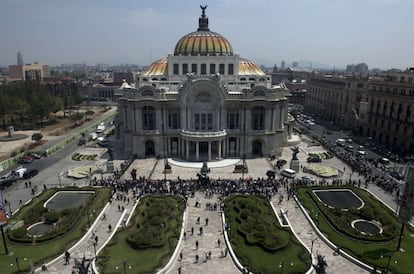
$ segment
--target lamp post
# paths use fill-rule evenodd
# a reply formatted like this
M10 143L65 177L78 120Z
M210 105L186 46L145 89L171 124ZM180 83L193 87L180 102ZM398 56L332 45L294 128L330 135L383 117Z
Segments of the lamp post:
M245 152L246 138L246 103L244 103L243 106L244 106L243 111L243 142L242 159L242 166L243 164L242 171L242 182L244 182L244 178L246 165L246 156Z
M279 273L283 274L284 268L284 258L283 258L279 265L280 269L281 267L281 272Z
M96 241L93 241L93 245L95 258L97 257L97 254L96 249L97 245Z

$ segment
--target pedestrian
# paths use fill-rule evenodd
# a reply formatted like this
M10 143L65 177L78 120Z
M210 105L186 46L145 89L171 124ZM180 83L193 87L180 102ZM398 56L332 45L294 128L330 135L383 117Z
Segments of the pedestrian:
M98 242L98 236L95 236L95 240L94 238L96 245Z
M196 223L196 224L200 224L200 217L198 217Z
M207 227L209 219L207 217L205 220L205 224Z
M22 205L22 201L23 200L19 199L19 205Z
M211 259L212 252L210 251L212 250L209 250L208 255L208 259Z
M105 220L106 220L106 214L104 212L103 215L102 219Z
M221 240L219 239L217 240L218 246L219 247L221 247Z
M178 270L178 274L181 274L182 272L182 267L179 267Z
M195 228L191 227L191 235L193 235L194 229Z
M196 249L198 249L199 244L197 239L195 243Z
M182 260L183 256L182 252L180 252L179 256L180 262Z
M69 264L70 257L70 253L66 250L64 256L65 261L65 265Z
M111 224L108 224L108 229L110 233L112 231L112 227Z
M199 259L199 255L197 253L195 256L196 263L198 263Z
M183 237L185 241L186 239L186 232L184 232Z
M199 231L200 237L203 233L203 227L200 227Z

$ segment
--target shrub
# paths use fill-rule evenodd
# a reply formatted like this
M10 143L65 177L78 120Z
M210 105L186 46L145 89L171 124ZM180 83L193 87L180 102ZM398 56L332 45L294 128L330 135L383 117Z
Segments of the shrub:
M44 215L45 221L51 223L56 223L59 219L59 213L53 210L50 211L45 214Z

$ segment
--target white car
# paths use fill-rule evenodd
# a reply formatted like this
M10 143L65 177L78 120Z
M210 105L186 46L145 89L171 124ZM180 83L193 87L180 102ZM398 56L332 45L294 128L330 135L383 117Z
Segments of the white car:
M13 172L17 179L19 179L23 178L23 177L25 173L26 171L27 173L27 168L23 167L24 166L20 166L13 171Z

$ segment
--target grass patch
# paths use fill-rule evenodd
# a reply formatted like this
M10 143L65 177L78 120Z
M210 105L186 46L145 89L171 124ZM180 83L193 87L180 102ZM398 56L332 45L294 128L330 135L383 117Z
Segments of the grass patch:
M302 204L323 234L325 234L334 244L338 245L346 252L366 263L381 269L386 269L388 262L389 256L391 256L390 270L394 273L412 273L410 266L414 249L414 233L412 228L406 226L401 245L404 252L396 252L401 225L397 221L395 214L367 192L359 188L348 186L326 186L324 187L302 187L298 189L297 194ZM312 191L318 189L350 189L360 197L364 201L365 205L363 209L359 210L340 211L333 209L329 209L319 202ZM372 219L379 220L383 225L384 232L383 235L365 236L356 232L349 224L352 219Z
M6 238L9 254L5 254L3 241L0 241L0 265L1 273L7 274L17 272L16 261L17 257L19 261L20 271L29 272L31 260L38 268L42 262L47 261L61 254L74 243L82 237L88 224L86 212L100 212L108 200L111 190L107 188L81 188L70 187L62 189L48 189L26 206L22 207L20 211L9 220L9 224L6 228L8 237ZM37 238L43 240L25 239L30 241L24 242L25 233L20 234L23 240L19 242L12 240L9 234L11 233L9 229L13 226L17 227L20 225L27 226L26 222L34 221L35 222L40 215L34 212L36 207L40 210L40 206L56 192L67 190L93 190L96 194L91 196L91 200L84 204L81 210L81 215L78 207L78 213L74 220L73 224L63 232L56 233L53 237ZM91 224L98 214L90 217ZM43 214L41 218L47 218ZM53 218L53 216L48 216L48 218ZM36 215L37 217L30 217Z
M280 269L279 265L283 260L284 269L284 273L305 273L309 268L311 264L310 254L306 250L298 241L289 229L283 228L279 224L267 199L261 196L238 195L230 197L225 200L225 213L227 223L230 229L228 231L231 244L241 263L254 273L279 273Z
M175 196L145 196L141 200L128 226L117 232L115 236L99 256L98 263L102 273L121 273L124 261L127 263L127 268L131 267L133 273L154 273L159 268L165 265L171 256L177 244L181 230L183 213L185 209L185 202L181 197Z

